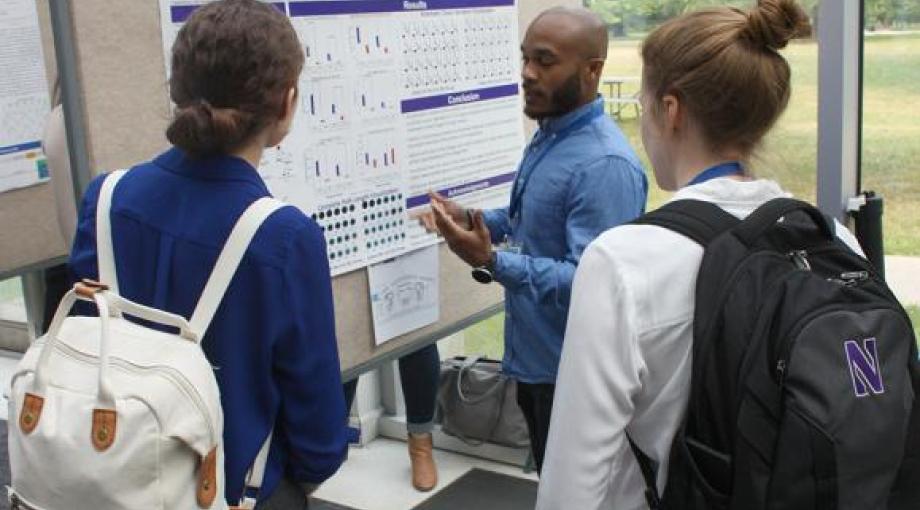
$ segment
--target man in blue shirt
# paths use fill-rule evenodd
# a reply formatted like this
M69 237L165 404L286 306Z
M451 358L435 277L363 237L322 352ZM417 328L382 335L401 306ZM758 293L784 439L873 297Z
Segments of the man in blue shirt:
M597 90L607 50L607 28L596 15L584 9L553 8L542 13L529 27L521 48L525 114L539 122L539 128L525 150L507 207L485 211L469 211L439 195L432 193L432 211L420 218L430 230L438 230L458 256L475 268L472 274L481 282L497 281L506 289L506 303L504 371L518 382L518 401L528 424L537 470L541 468L552 407L553 392L563 340L573 277L584 248L605 230L638 217L644 210L648 185L642 166L622 132L604 112L604 103Z

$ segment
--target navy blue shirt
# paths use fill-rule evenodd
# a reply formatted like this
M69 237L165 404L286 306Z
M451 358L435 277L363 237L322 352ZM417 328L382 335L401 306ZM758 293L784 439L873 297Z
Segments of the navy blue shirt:
M271 495L282 475L298 482L320 483L334 473L343 461L346 449L344 401L336 342L331 282L323 235L315 223L294 207L284 207L270 216L255 235L203 339L204 352L215 368L224 414L226 496L232 504L239 500L246 474L269 431L275 429L261 496ZM234 223L252 202L270 193L252 165L237 157L223 156L197 160L186 157L182 151L173 148L152 161L132 168L115 188L111 217L113 242L120 293L130 300L189 318ZM102 175L88 186L81 209L70 264L74 278L98 278L94 214L102 179Z
M503 366L506 373L525 383L555 383L565 330L574 273L583 251L598 235L610 228L638 217L644 210L647 193L647 181L642 166L623 133L605 113L603 99L598 97L595 101L559 117L544 120L527 147L518 172L511 201L516 210L510 211L509 207L486 211L484 217L494 243L510 242L513 248L497 251L494 278L505 287L505 350ZM520 191L520 201L513 199Z

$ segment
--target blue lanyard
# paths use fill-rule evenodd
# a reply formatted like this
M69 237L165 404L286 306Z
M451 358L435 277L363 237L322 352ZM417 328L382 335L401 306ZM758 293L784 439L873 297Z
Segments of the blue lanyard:
M548 153L559 143L568 136L580 129L588 125L597 118L604 114L603 108L599 108L594 105L591 111L556 134L551 140L549 144L543 151L530 165L530 171L516 179L512 191L512 195L509 210L509 217L513 220L520 213L522 200L524 192L529 181L537 166ZM526 160L526 156L521 164L522 168Z
M711 167L696 175L686 186L690 186L702 183L713 179L730 176L743 174L743 167L738 161L724 163Z

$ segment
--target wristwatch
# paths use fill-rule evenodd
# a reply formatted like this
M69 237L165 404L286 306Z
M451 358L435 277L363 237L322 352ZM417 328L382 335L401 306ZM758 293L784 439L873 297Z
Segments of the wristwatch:
M496 258L495 252L493 252L489 263L485 265L474 267L471 272L473 279L482 284L488 284L494 281L494 270Z

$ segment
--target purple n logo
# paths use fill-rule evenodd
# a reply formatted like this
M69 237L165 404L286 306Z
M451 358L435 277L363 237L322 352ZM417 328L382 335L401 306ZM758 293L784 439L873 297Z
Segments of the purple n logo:
M863 347L856 340L847 340L844 345L856 397L868 396L870 389L873 394L884 394L884 388L877 348L876 338L863 339Z

